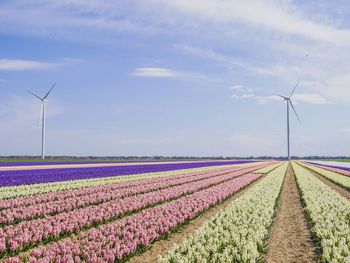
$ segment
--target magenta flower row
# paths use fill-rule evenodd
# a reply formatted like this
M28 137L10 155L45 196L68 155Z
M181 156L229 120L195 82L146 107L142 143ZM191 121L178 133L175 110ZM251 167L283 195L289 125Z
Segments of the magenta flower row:
M240 175L245 172L242 170L235 172L226 174L168 188L114 200L100 204L70 211L29 221L23 221L15 225L7 225L0 229L0 252L8 251L20 251L26 246L47 240L58 238L62 235L74 232L79 232L82 228L94 226L93 225L116 219L126 213L133 212L158 203L177 198L185 194L189 194L212 185L217 184ZM107 191L106 195L110 195Z
M209 171L201 172L196 172L185 174L178 174L180 175L162 177L150 179L118 183L109 184L90 187L71 190L55 192L34 195L29 197L18 197L4 200L0 200L0 209L5 209L23 206L28 206L48 202L67 199L68 198L75 198L81 196L87 195L94 194L106 191L113 191L119 189L134 187L137 187L141 185L152 184L165 181L174 180L196 176L206 175L210 176L217 173L227 173L227 172L240 170L245 168L239 167L233 167L231 168L222 168Z
M132 254L138 247L148 247L152 241L158 239L164 235L170 234L172 229L188 220L192 219L199 213L218 203L261 176L261 174L246 174L242 176L180 198L152 208L147 209L123 219L104 224L96 228L92 228L87 231L83 231L78 234L54 243L48 246L40 246L32 250L28 262L77 262L84 261L93 263L100 262L114 262L122 259ZM25 258L20 255L17 257L11 258L6 261L9 263L19 262Z
M314 163L307 163L307 164L327 170L338 173L343 175L350 176L350 171L343 169L327 166L323 165L319 165Z
M41 197L33 196L27 197L28 201L34 198L33 205L23 206L16 206L6 209L0 210L0 223L11 223L19 219L32 219L39 216L68 211L85 206L97 204L119 198L121 198L152 191L180 184L182 184L218 175L217 171L205 173L187 177L182 175L177 178L174 176L172 181L168 178L164 178L156 180L149 180L139 181L131 187L120 188L121 186L117 184L105 185L98 187L93 187L93 189L84 189L74 190L76 196L58 199L59 194L53 193L47 196L55 196L54 201L43 202L39 203L42 199ZM224 172L229 173L231 169L226 169ZM63 195L68 196L64 192Z

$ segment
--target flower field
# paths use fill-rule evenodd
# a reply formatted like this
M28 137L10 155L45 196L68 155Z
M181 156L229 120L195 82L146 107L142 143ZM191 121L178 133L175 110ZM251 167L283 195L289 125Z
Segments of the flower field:
M88 188L89 187L117 183L122 183L159 177L176 175L181 174L188 174L198 172L203 172L208 171L214 169L224 169L231 166L229 165L221 165L220 167L214 166L187 169L173 170L162 172L143 173L134 175L113 176L109 177L104 177L85 179L77 179L65 181L43 183L31 184L25 184L16 186L0 187L0 198L5 199L23 196L54 192L63 191L74 189ZM239 164L235 164L235 167L241 167L250 166L250 163L243 163ZM264 164L263 162L259 164Z
M343 192L350 187L350 176L345 175L346 171L331 167L312 164L300 161L259 162L223 162L218 165L203 165L198 167L180 163L176 164L177 169L151 171L145 168L144 173L132 174L133 169L141 169L144 164L139 164L130 170L130 163L114 167L106 167L69 168L26 170L26 175L40 178L45 184L32 178L25 183L0 187L0 263L41 262L91 262L160 262L268 262L272 259L277 262L284 252L296 262L350 262L350 196ZM315 243L308 243L307 238L298 238L298 232L303 226L305 234L315 237ZM12 179L22 181L24 177L16 170ZM286 221L289 211L299 211L300 217L292 216ZM300 249L308 249L307 260ZM69 175L70 180L62 180L61 174ZM289 235L282 235L288 228L292 229ZM299 223L305 218L305 226ZM82 174L87 175L86 179L81 178ZM114 170L114 176L108 172ZM51 180L60 177L58 181Z
M264 248L264 240L267 235L267 228L271 225L277 198L280 192L286 169L288 164L284 163L271 173L258 184L252 188L244 195L218 214L196 231L193 235L189 235L181 244L177 245L164 257L159 258L158 262L254 262L258 261Z
M302 162L297 162L301 165L308 168L313 171L323 176L333 182L345 188L350 189L350 176L346 175L344 175L344 172L346 173L347 171L341 172L343 173L338 173L340 169L331 168L324 166L309 165L309 164Z
M222 202L233 194L261 177L261 173L252 172L274 164L270 162L229 164L224 161L224 165L216 166L212 165L204 167L120 176L108 177L97 177L83 180L79 179L80 171L76 168L78 180L41 183L4 187L0 188L0 255L1 261L8 262L116 262L125 260L135 253L148 247L157 240L168 236L182 225L196 217L212 206ZM42 174L43 170L39 170L35 172ZM52 178L50 170L47 177Z
M306 206L305 209L312 223L312 230L314 234L320 242L320 247L322 251L321 258L323 262L350 262L350 226L349 222L350 214L350 202L345 198L319 180L299 165L293 162L293 167L303 200Z
M308 161L307 163L314 165L316 165L322 167L326 169L330 168L334 168L329 170L338 172L342 174L349 175L350 175L350 166L348 162L336 162L325 161L321 162L317 161Z
M95 178L100 178L114 176L135 174L156 172L203 167L224 165L245 163L249 163L249 161L231 161L227 162L185 162L161 164L154 163L150 163L142 165L137 165L127 164L120 166L93 167L52 169L34 170L13 170L5 171L0 169L0 175L2 179L0 182L0 187L7 186L13 186L27 184L54 182L71 180Z
M332 167L330 166L314 164L315 163L304 163L304 165L308 165L314 167L322 168L322 169L330 171L336 173L342 174L348 176L350 176L350 171L348 170L349 168Z

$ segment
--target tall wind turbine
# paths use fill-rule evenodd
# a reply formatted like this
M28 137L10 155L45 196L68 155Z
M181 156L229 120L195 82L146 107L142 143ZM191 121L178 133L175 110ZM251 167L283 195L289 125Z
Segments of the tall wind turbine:
M40 97L32 92L28 90L27 89L28 93L29 93L37 98L41 101L41 111L40 118L42 125L42 159L45 159L45 104L48 100L47 98L50 93L55 86L56 84L55 82L53 85L43 98Z
M299 81L298 80L292 92L289 97L284 96L276 94L275 95L280 97L284 99L286 101L287 107L287 137L288 155L288 160L290 160L290 140L289 115L289 105L291 106L299 122L300 122L300 120L296 111L293 105L291 98L295 90L299 83Z

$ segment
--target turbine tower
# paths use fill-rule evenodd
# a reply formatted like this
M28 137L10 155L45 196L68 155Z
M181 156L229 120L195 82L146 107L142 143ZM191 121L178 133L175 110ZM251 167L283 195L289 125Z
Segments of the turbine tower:
M300 122L300 120L296 111L293 105L291 98L295 90L299 83L299 81L298 81L295 86L292 92L289 97L284 96L276 94L275 95L280 97L284 99L286 101L287 109L287 138L288 156L288 160L290 160L290 133L289 116L289 105L291 106L299 122Z
M55 82L53 85L43 98L40 97L32 92L28 90L27 89L28 93L29 93L37 98L41 101L41 109L40 118L42 126L42 149L41 153L42 159L45 159L45 104L48 100L47 98L50 93L55 86L56 84Z

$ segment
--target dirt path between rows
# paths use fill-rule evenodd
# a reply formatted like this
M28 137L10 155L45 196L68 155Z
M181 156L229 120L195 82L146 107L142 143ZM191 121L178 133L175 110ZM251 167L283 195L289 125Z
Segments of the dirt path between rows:
M279 203L277 208L275 221L269 235L267 242L267 252L263 260L268 263L300 263L319 262L316 254L316 250L313 244L307 222L303 213L301 202L297 188L295 177L291 165L289 164L285 180L283 186Z
M301 166L304 168L309 172L315 176L321 181L325 184L330 187L334 190L336 191L341 195L345 197L350 200L350 192L335 183L334 183L328 179L315 172L308 168L304 166Z
M171 249L175 243L180 243L182 240L184 238L191 233L192 233L201 226L204 222L208 220L213 216L217 214L221 209L225 209L229 204L239 197L243 195L246 191L252 187L267 175L263 175L258 179L245 188L240 191L229 198L219 205L212 208L197 218L193 220L188 224L183 227L180 231L176 233L172 233L168 239L160 240L154 243L152 247L144 253L137 255L133 256L128 262L133 263L152 263L157 261L157 255L165 255L167 251Z

